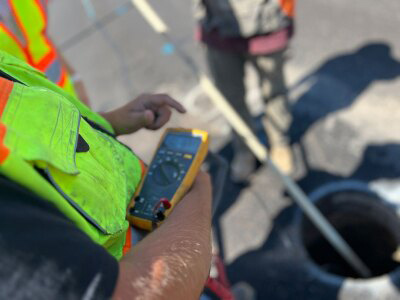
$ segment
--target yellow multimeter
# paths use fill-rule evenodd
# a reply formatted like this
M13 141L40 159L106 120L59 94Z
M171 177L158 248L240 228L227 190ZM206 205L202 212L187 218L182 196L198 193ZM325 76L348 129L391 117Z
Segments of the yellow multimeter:
M131 224L139 228L146 230L151 230L158 225L170 214L174 207L183 197L191 186L208 152L208 133L205 131L194 129L168 128L165 132L160 142L150 165L135 198L135 202L132 206L128 208L128 219Z

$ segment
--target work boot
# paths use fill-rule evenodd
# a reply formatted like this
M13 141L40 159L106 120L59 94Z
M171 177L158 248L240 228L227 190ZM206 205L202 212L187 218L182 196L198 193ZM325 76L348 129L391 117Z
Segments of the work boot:
M292 151L286 132L291 121L291 116L287 107L286 106L285 98L281 97L269 102L266 107L266 116L264 120L264 124L268 137L270 152L269 151L270 158L279 169L285 174L290 175L293 171L293 162Z
M245 144L239 136L235 133L233 133L233 137L234 157L231 166L231 181L238 183L247 183L249 176L253 173L257 166L257 162L256 158L252 152ZM257 138L264 146L269 147L269 143L267 134L264 123L265 115L266 114L262 113L257 116L253 117L251 127L255 134Z
M290 175L293 171L293 162L292 153L289 145L287 144L281 144L276 145L272 144L271 146L270 153L270 158L279 169L280 170L285 174Z
M278 168L285 174L290 175L293 171L293 162L292 151L288 141L287 137L280 133L267 119L265 123L266 127L266 130L268 134L270 146L269 157Z
M243 142L239 140L234 141L234 156L231 165L231 180L236 183L244 183L248 182L249 177L254 171L256 167L256 158Z

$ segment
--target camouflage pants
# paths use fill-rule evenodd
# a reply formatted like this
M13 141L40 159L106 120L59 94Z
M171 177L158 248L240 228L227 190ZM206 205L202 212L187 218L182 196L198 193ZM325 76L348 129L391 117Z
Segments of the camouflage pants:
M216 85L237 112L255 133L254 123L245 100L246 91L245 84L245 64L248 63L252 64L258 75L260 91L265 104L265 112L267 116L267 130L270 143L278 143L281 139L286 139L284 135L291 120L288 105L286 84L284 74L285 50L266 55L252 56L253 55L223 51L210 47L206 47L206 56L210 72Z

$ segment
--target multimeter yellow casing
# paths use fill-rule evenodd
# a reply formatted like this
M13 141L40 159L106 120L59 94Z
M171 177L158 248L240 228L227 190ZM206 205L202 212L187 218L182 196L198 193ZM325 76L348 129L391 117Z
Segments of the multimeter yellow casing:
M130 223L138 228L150 231L158 225L169 215L176 205L184 196L192 184L208 152L208 146L209 140L207 131L195 129L167 128L162 137L144 178L135 196L135 201L128 208L127 218Z

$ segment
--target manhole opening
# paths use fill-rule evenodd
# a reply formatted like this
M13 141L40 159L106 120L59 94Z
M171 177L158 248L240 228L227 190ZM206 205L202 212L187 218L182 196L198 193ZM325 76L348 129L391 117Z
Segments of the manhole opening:
M397 250L400 243L400 222L397 216L393 210L385 205L375 196L367 193L351 191L340 191L324 197L318 200L317 205L321 211L342 236L370 269L373 277L379 276L390 272L400 265L398 262L400 254ZM327 272L342 276L355 278L360 277L337 253L314 226L307 218L303 218L301 226L303 242L308 253L314 262Z

